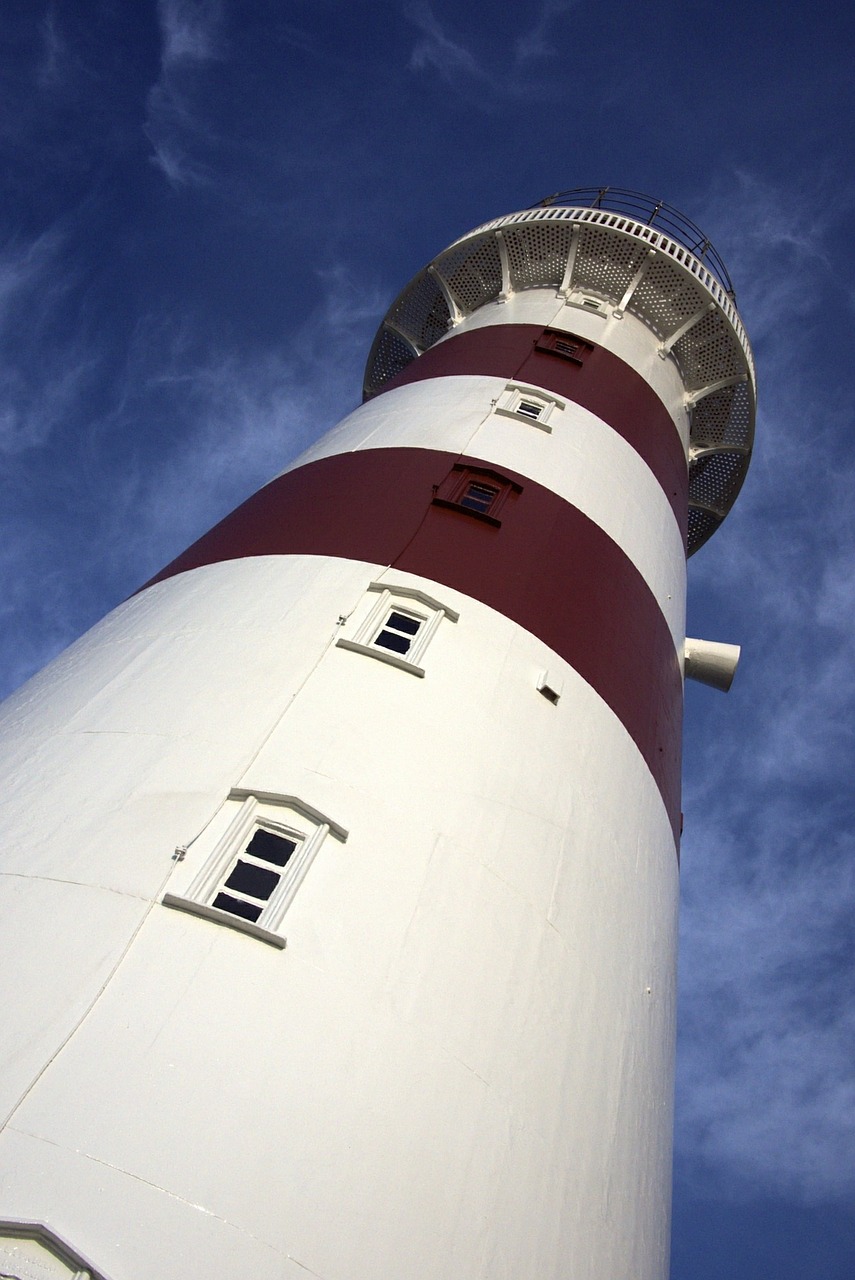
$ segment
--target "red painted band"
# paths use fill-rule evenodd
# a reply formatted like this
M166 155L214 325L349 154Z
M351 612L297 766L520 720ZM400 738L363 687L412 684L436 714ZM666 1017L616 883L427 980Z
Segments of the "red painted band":
M685 541L688 516L688 469L683 446L673 420L660 399L641 375L604 347L588 342L591 348L580 365L534 346L544 332L544 326L523 324L495 324L450 336L424 352L384 386L381 393L415 381L450 375L485 375L517 380L551 391L591 411L630 444L648 465L662 487L672 507Z
M609 705L635 741L659 786L677 837L679 828L682 683L675 645L667 623L649 587L623 551L589 518L550 490L518 475L503 473L510 482L498 522L489 523L453 506L433 503L436 489L445 491L454 468L464 464L492 472L491 465L442 452L408 448L357 451L328 457L286 473L258 492L157 575L152 583L203 565L252 556L304 554L342 558L392 566L448 586L491 607L530 631L566 660Z

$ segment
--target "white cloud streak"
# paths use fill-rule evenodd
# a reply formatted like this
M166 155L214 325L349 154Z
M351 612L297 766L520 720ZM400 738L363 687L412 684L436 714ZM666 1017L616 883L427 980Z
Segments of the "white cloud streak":
M785 1194L808 1202L851 1195L855 1187L855 1014L850 996L855 948L855 859L852 722L855 717L855 649L852 620L855 597L855 518L849 496L855 483L855 453L850 442L851 413L825 371L812 375L817 350L809 336L818 301L829 294L833 200L772 187L743 172L711 204L703 223L736 249L727 253L747 325L756 342L761 400L757 455L743 496L725 528L689 567L711 600L744 602L746 653L729 708L709 709L706 741L692 745L699 761L686 786L681 1034L678 1062L678 1152L684 1177L714 1173L730 1195Z
M1 696L8 693L276 473L355 405L364 360L384 300L376 283L334 263L319 273L318 304L280 350L247 352L210 348L200 355L193 317L152 316L139 322L123 375L114 388L113 408L97 419L76 414L75 458L62 485L62 503L74 509L46 522L39 497L31 520L25 502L14 520L0 522L0 635ZM15 290L32 285L39 275L25 272L25 264L11 274ZM68 548L62 542L62 519L74 519L75 541ZM158 429L159 446L150 436Z
M120 437L146 412L140 403L163 404L175 425L174 442L157 465L127 466L110 500L108 540L127 561L127 572L137 585L268 480L355 404L355 389L382 303L377 288L368 281L358 281L340 264L318 274L320 302L296 335L291 335L285 356L279 351L240 356L231 351L209 351L202 360L190 356L181 327L157 320L140 326L114 420L106 428ZM136 535L131 544L120 536L129 509L133 510ZM333 365L326 359L331 348L337 353Z
M40 25L40 30L42 41L42 54L38 67L37 77L40 87L45 88L55 86L62 78L64 65L68 57L68 51L60 29L55 9L52 5L47 11Z
M221 20L221 5L210 0L158 0L158 14L163 42L162 63L164 69L170 69L180 64L206 62L219 57L218 31Z
M62 309L74 281L63 262L64 239L59 231L51 230L29 241L9 241L0 251L0 453L11 455L46 443L54 429L69 413L97 362L80 341L55 346L47 335L56 314ZM34 366L40 371L38 377L33 377Z
M458 38L450 36L439 22L429 4L412 2L405 5L405 15L421 34L411 53L410 68L419 72L435 72L451 88L465 96L475 105L489 111L492 98L506 99L525 95L533 97L552 88L544 84L531 83L531 64L548 58L556 52L552 36L555 23L575 7L577 0L543 0L533 25L516 40L499 68L488 67ZM489 96L478 95L477 90L485 91Z
M145 132L153 148L152 161L173 187L209 186L213 180L210 168L197 154L211 138L203 116L194 109L193 75L210 63L226 56L221 36L222 8L216 0L158 0L158 14L162 43L160 76L148 93Z

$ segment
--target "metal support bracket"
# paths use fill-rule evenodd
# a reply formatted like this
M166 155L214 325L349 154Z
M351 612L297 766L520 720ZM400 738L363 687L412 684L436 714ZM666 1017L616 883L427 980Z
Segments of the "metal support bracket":
M447 282L437 267L432 263L428 268L428 272L436 281L444 297L449 309L452 326L464 319L466 313L461 309Z
M696 324L711 312L716 310L716 303L712 302L705 305L686 320L684 324L674 331L658 349L659 358L665 359L678 341Z

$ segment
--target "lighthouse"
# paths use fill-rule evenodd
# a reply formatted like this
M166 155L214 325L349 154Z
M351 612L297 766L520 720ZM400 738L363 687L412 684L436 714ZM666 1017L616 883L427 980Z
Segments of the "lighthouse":
M607 187L566 192L478 227L441 252L392 303L368 357L363 404L12 697L2 708L0 1154L0 1276L23 1280L307 1280L666 1280L669 1238L683 676L727 688L738 651L685 636L686 558L715 532L738 494L751 454L755 397L753 361L725 267L701 231L666 204Z

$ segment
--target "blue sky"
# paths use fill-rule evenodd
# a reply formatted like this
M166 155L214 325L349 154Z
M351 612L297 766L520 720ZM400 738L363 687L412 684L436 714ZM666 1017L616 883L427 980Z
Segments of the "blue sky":
M513 5L311 0L66 0L6 0L0 22L0 183L0 693L15 687L355 405L371 337L390 299L421 266L466 229L569 186L614 184L664 197L707 230L729 266L758 362L758 447L743 494L721 531L690 561L690 634L743 643L744 658L731 694L688 688L673 1280L841 1279L855 1275L855 1079L853 786L855 450L848 379L853 357L853 26L849 8L799 4L523 0Z

